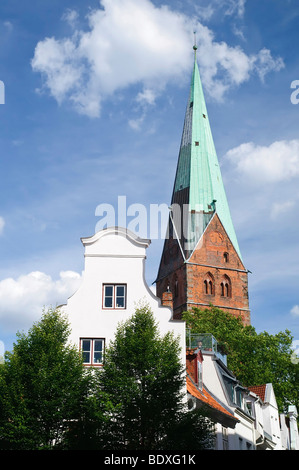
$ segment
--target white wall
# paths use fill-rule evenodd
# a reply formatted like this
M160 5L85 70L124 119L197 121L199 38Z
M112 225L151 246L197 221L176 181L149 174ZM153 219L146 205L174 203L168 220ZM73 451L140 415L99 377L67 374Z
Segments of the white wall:
M148 304L152 311L158 324L160 335L170 331L181 338L181 357L182 363L185 368L185 322L172 320L172 310L167 307L162 307L160 301L151 291L145 281L144 274L146 255L146 250L151 241L138 238L131 232L125 229L113 227L103 230L88 238L83 238L82 242L85 248L85 266L82 284L75 294L69 298L67 304L61 307L68 316L72 331L70 339L79 349L79 341L81 337L92 338L105 338L106 345L113 339L116 329L120 322L125 321L133 315L139 302ZM125 309L113 310L103 310L103 284L127 284L127 301Z
M280 424L279 417L278 408L275 396L273 387L271 383L267 383L266 386L264 402L263 406L264 420L264 430L271 436L273 441L275 444L275 450L281 450L283 447L281 436Z
M239 421L234 428L228 428L228 438L229 450L241 450L239 446L242 446L242 450L247 450L246 444L248 443L252 445L252 450L255 450L255 440L254 423L252 419L245 416L244 413L238 411L235 406L233 406L229 403L223 386L218 373L214 354L203 353L203 382L207 389L211 391L218 401L228 408L231 412ZM219 450L222 450L222 432L219 425L218 427L217 444Z

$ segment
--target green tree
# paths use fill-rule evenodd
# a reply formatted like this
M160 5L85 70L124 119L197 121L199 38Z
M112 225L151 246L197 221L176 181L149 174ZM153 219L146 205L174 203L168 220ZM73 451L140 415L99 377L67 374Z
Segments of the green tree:
M91 386L90 374L84 369L81 358L76 348L67 344L70 331L68 322L58 310L51 309L44 313L40 321L32 326L28 334L18 333L18 340L14 347L13 352L6 355L6 359L1 368L0 377L0 449L50 449L61 442L72 421L78 421L82 415Z
M291 402L299 408L299 366L292 358L292 346L293 338L288 330L274 335L264 332L258 334L253 326L244 326L240 317L236 317L215 307L211 306L208 310L195 308L189 312L184 312L183 317L187 325L193 333L211 333L216 339L223 352L227 354L228 366L244 386L261 385L267 383L272 383L274 388L279 409L282 413Z
M112 406L110 413L110 419L105 431L107 439L105 445L107 449L157 450L175 448L190 448L190 443L183 439L182 430L188 429L189 435L196 436L194 443L198 448L203 447L203 442L211 437L209 426L202 416L191 415L183 401L184 379L183 369L179 356L179 341L170 332L161 337L158 331L158 327L149 308L145 306L137 309L134 315L127 321L119 326L113 341L106 352L104 368L101 374L101 391L108 396Z

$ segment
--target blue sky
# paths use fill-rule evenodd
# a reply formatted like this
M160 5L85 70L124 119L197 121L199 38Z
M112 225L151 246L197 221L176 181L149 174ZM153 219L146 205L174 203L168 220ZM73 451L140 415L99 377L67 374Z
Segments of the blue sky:
M5 104L0 105L1 181L0 222L0 345L10 350L17 331L27 330L40 316L43 306L64 303L77 287L84 267L83 249L79 238L92 235L98 220L94 212L99 204L117 205L118 196L126 196L128 205L137 203L149 208L151 204L166 204L170 202L192 70L193 52L193 30L197 32L198 58L212 130L232 215L244 262L249 271L249 291L252 323L256 330L274 333L288 329L299 341L299 220L298 216L299 150L299 104L291 103L291 95L298 97L290 84L299 79L298 40L299 7L297 0L242 0L154 1L144 0L62 1L2 0L0 7L0 78L5 86ZM163 241L154 239L148 251L146 278L150 285L157 274Z

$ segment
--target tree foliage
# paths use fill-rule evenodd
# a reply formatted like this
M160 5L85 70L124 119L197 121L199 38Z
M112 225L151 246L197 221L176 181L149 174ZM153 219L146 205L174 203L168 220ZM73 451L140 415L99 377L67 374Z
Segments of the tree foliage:
M106 447L116 449L153 450L170 448L175 444L186 449L190 448L190 441L186 442L182 430L189 426L189 433L196 434L195 429L197 425L197 440L192 443L199 448L203 446L203 442L210 437L208 423L200 416L194 417L186 410L186 406L183 402L184 370L179 358L179 341L170 333L166 333L162 338L159 334L158 327L149 308L145 306L136 310L135 314L126 322L119 326L113 342L106 353L104 369L102 373L101 383L102 391L108 395L114 407L107 433L111 438Z
M202 413L188 413L183 397L184 381L183 367L180 361L178 338L169 333L161 337L151 311L146 307L140 307L128 321L120 325L106 355L104 369L84 368L80 353L68 343L70 326L60 311L51 309L44 313L40 321L32 326L27 334L19 333L13 352L6 355L4 364L0 364L0 450L12 450L62 449L67 450L141 450L190 450L190 441L194 450L209 446L213 437L209 422Z
M66 320L59 311L51 309L43 314L41 321L33 325L28 334L18 333L18 340L14 347L13 352L6 355L6 362L1 366L0 383L0 448L17 449L51 449L61 441L65 432L72 420L77 419L89 390L89 379L83 367L81 357L75 349L67 344L69 333L69 326Z
M194 308L192 312L185 312L183 316L187 326L195 333L211 333L216 339L220 347L227 356L228 366L244 386L262 385L268 383L272 383L274 388L279 409L282 413L291 402L299 408L299 365L292 358L293 351L292 346L293 338L288 330L272 335L266 332L257 333L253 326L244 326L240 317L236 317L215 307L212 307L205 309Z

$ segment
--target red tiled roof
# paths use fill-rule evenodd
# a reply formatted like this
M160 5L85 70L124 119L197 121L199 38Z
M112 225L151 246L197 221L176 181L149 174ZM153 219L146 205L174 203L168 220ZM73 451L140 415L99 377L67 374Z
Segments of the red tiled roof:
M263 385L255 386L248 387L248 389L257 395L264 401L265 397L266 388L266 384Z
M229 416L237 421L238 421L238 419L234 417L234 415L228 411L222 406L203 388L203 390L202 391L198 389L189 377L187 375L187 389L188 393L189 393L196 398L197 398L205 404Z

